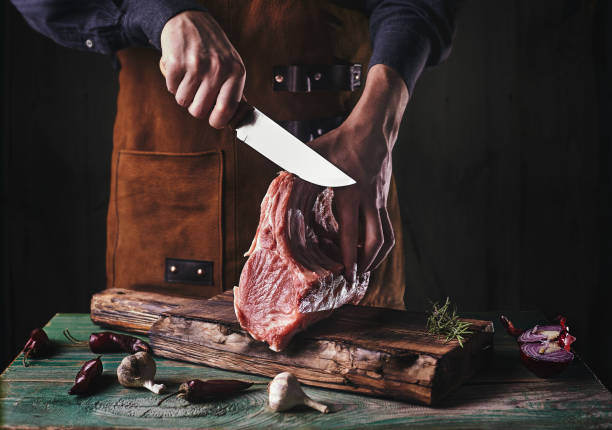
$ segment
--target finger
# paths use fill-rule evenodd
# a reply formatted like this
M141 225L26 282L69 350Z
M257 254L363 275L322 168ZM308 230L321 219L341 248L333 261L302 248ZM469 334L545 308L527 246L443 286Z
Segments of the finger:
M356 191L351 189L353 187L349 187L337 190L335 200L339 224L339 238L343 264L345 269L345 276L350 283L354 283L356 279L357 251L358 227L358 205L354 204L357 199Z
M161 72L165 79L166 75L166 68L165 64L166 62L164 58L162 57L161 56L159 63L159 67Z
M219 129L224 128L230 121L236 112L243 93L244 85L244 78L240 76L229 78L224 84L223 84L218 94L216 102L209 119L209 124L213 127Z
M218 92L214 86L210 84L210 81L202 81L198 89L188 110L191 115L197 118L203 119L207 118L210 113L218 93Z
M379 253L384 241L383 230L379 211L374 204L373 204L363 206L362 210L364 225L364 238L362 251L359 256L359 262L358 266L360 273L367 272Z
M181 106L186 107L190 106L192 103L195 95L199 88L201 82L201 78L197 75L192 73L187 73L179 85L175 95L176 102Z
M167 60L163 56L160 60L160 69L165 78L168 91L173 94L176 94L178 88L185 75L185 69L181 67L175 62Z
M389 255L395 244L395 240L393 227L387 210L386 208L380 208L379 211L383 230L384 242L376 258L373 262L371 266L370 270L375 270L387 257Z

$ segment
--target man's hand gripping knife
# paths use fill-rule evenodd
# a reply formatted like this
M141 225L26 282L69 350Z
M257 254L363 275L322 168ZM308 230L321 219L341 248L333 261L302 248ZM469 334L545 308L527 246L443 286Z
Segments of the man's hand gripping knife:
M186 11L175 16L168 21L162 30L161 39L162 56L160 62L160 68L164 74L168 91L174 94L178 104L188 109L189 113L196 118L207 119L212 127L220 129L225 127L236 112L243 93L246 75L242 59L221 28L209 13L198 11Z

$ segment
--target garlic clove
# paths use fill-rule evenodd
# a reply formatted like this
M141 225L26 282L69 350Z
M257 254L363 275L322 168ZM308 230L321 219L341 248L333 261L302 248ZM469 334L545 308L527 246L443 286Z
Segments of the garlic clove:
M305 405L322 413L329 413L329 407L312 399L304 393L297 378L289 372L284 372L277 375L268 385L269 399L269 405L272 410L276 412L286 411L300 405Z
M142 351L125 357L121 362L117 369L117 374L120 384L126 387L143 387L157 394L161 393L166 387L162 384L155 384L154 379L156 372L156 365L151 355L147 352Z

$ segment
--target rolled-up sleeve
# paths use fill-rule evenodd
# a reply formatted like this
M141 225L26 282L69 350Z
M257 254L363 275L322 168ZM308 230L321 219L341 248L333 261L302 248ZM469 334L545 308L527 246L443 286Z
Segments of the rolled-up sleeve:
M437 64L444 60L450 52L454 31L454 21L456 12L458 8L458 1L445 0L365 0L366 11L370 17L370 29L373 51L370 63L370 67L377 64L385 64L397 70L404 79L411 95L416 82L425 67Z
M122 1L100 0L11 0L32 28L62 45L72 48L108 54L129 46L152 46L160 49L160 36L165 23L175 15L186 10L206 10L196 0L126 0Z

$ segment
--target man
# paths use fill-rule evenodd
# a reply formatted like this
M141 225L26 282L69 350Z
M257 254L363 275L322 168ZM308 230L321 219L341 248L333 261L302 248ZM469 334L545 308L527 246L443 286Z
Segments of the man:
M375 270L365 303L381 306L401 307L404 288L404 268L399 211L391 173L391 153L408 99L423 68L441 62L449 53L453 30L454 1L384 0L348 1L208 0L103 1L12 0L33 28L66 46L117 55L121 65L117 117L115 125L111 193L108 222L107 269L108 287L160 289L171 294L207 297L236 285L243 260L240 255L248 248L257 224L259 203L277 167L236 140L227 126L244 94L249 101L303 139L316 138L311 145L357 181L357 185L335 189L335 208L340 228L340 243L346 278L353 279L357 273ZM370 63L364 87L360 65Z

